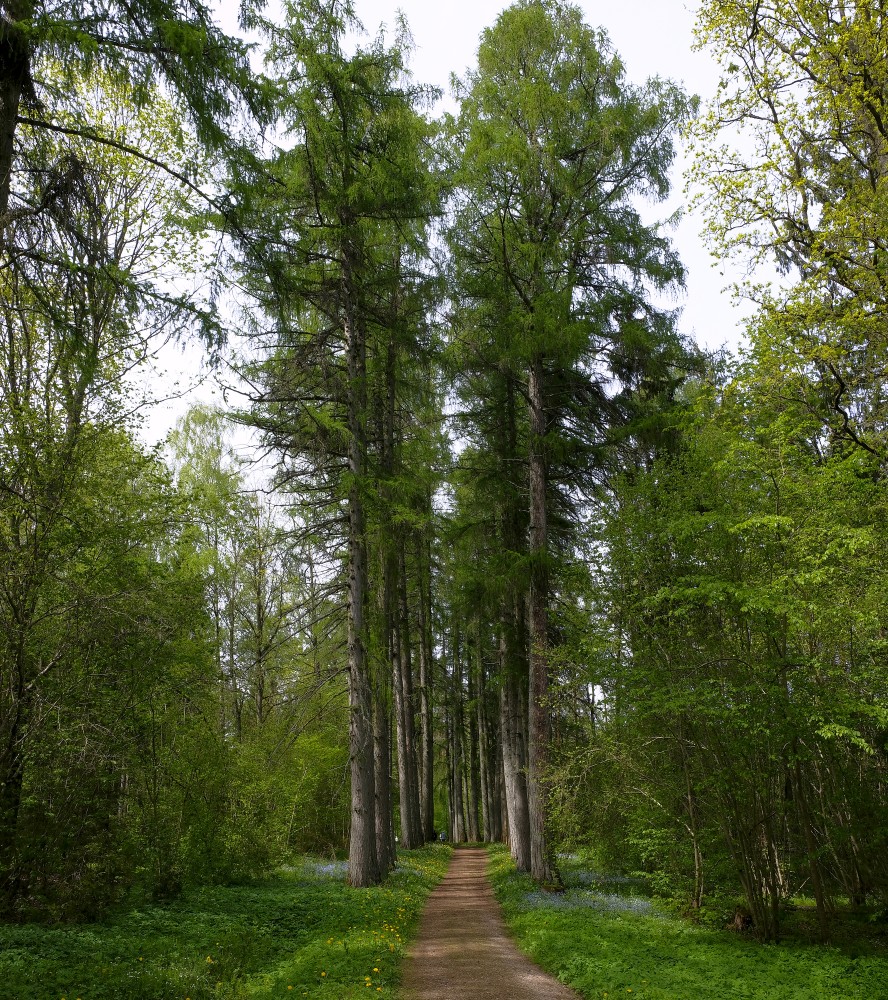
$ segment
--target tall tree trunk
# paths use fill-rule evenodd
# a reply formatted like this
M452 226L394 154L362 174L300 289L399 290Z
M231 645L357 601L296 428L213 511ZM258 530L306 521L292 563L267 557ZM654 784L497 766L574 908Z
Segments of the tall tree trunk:
M463 694L460 633L457 625L454 625L454 633L452 654L453 662L450 690L451 709L450 714L451 761L450 776L450 837L453 842L464 842L466 838L463 789Z
M501 782L501 826L519 870L530 871L530 846L524 745L525 721L521 706L527 675L527 663L523 647L525 590L523 581L513 579L501 600L498 650L500 687L498 713L499 738L496 742L499 760L498 775ZM519 463L517 406L518 388L515 377L507 374L507 389L498 445L500 452L509 461L504 469L504 501L500 527L503 549L515 559L526 555L526 514L521 497L523 486L516 477L508 475L505 470L517 468Z
M371 694L365 646L364 606L367 592L367 566L365 520L362 493L364 487L366 436L366 343L364 331L356 321L349 295L349 260L346 254L346 336L349 374L348 417L349 430L348 461L350 480L348 491L348 659L349 737L351 786L351 813L349 857L349 883L361 887L378 883L381 879L377 853L375 815L374 744L372 732Z
M26 89L31 86L31 57L30 47L24 32L14 26L14 22L33 19L34 13L34 0L9 0L5 5L6 15L0 22L0 46L2 53L0 64L0 238L8 222L10 190L14 156L15 136L20 105Z
M511 853L520 871L529 872L531 863L529 822L523 741L523 725L521 706L520 678L516 674L513 647L516 639L513 618L509 615L503 627L501 638L501 665L502 683L500 697L500 742L502 749L504 788Z
M545 437L547 428L542 362L538 355L533 361L529 374L530 442L529 466L531 579L530 598L529 702L528 721L529 730L527 779L531 854L531 876L540 884L556 884L560 881L547 837L547 802L544 783L548 762L550 734L548 694L549 685L548 630L548 564L547 497L547 465L545 451Z
M466 661L467 671L467 691L468 705L472 706L468 720L468 737L469 743L465 769L467 809L467 837L470 842L477 842L481 840L479 828L479 808L481 804L480 777L480 760L477 715L477 648L478 642L477 631L474 643L468 645ZM475 649L475 656L472 656L473 645Z
M506 808L507 812L510 849L519 871L530 872L530 838L526 778L523 766L521 742L520 702L517 679L507 677L501 692L501 718L500 722Z
M401 647L395 610L395 554L390 551L386 555L384 580L383 584L385 596L385 636L388 663L390 668L395 740L395 754L398 777L398 794L400 817L400 825L402 840L406 839L404 830L409 829L407 791L405 734L403 722L403 695L401 655Z
M490 836L491 842L505 842L507 838L507 822L504 789L501 740L495 739L491 741L492 794L491 799L491 823ZM497 723L487 718L488 733L494 731Z
M477 683L478 687L475 708L475 720L478 736L478 763L481 803L482 837L485 842L493 842L498 839L493 832L495 826L492 777L493 772L488 731L487 708L487 692L480 624L479 622L477 641Z
M411 849L420 847L424 841L420 818L419 781L417 770L416 728L415 723L416 709L414 693L410 619L407 597L406 562L402 548L399 553L398 566L398 625L397 634L400 640L401 722L404 734L404 757L402 805L402 826L404 846Z
M406 606L406 568L402 548L398 546L392 513L394 508L392 483L397 470L399 434L396 414L397 366L397 344L395 334L398 296L396 292L393 302L393 317L386 348L385 362L386 386L382 416L381 456L383 477L382 488L384 535L382 542L385 554L383 571L385 640L391 673L394 714L401 839L403 846L410 849L421 846L422 840L419 817L419 789L414 731L415 727L412 688L409 623Z
M375 833L380 874L384 877L394 866L396 861L393 821L391 782L391 728L388 701L383 691L377 690L373 708L374 736ZM385 683L380 679L380 687Z
M420 535L418 549L419 583L419 601L418 606L420 638L419 648L420 662L421 778L420 802L422 833L427 842L435 839L434 818L434 742L432 709L433 665L433 646L431 630L430 569L430 556L426 539Z
M495 741L497 754L496 764L497 768L497 779L500 791L500 821L502 833L501 839L503 843L512 844L510 831L508 809L508 799L506 787L503 746L503 741L500 733L500 738Z
M403 646L397 621L392 620L389 632L389 655L392 672L392 684L396 730L396 750L398 777L400 824L402 842L405 847L413 848L420 845L416 842L418 834L413 825L413 808L411 800L410 751L407 732L406 717L409 711L405 703L405 692L403 654Z

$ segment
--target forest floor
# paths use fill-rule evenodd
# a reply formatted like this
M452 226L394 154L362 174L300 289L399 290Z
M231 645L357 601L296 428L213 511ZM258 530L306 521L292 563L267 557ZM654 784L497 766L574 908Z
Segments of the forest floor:
M787 938L778 945L762 945L748 934L726 930L722 921L711 927L696 926L646 895L636 880L593 873L576 860L566 859L561 869L568 889L560 894L542 893L527 876L518 875L506 848L500 845L490 849L492 881L508 927L521 949L542 967L587 1000L888 1000L888 927L881 925L837 928L837 943L827 947L804 940L797 926L790 926Z
M462 848L455 851L446 877L430 897L422 917L417 938L409 950L405 963L403 985L404 1000L575 1000L577 995L545 973L520 952L507 932L487 873L489 854L482 848Z
M402 987L418 998L579 997L604 1000L888 1000L888 926L846 927L843 939L829 948L791 938L779 945L763 946L747 935L693 925L642 894L632 880L590 872L581 859L564 859L565 893L547 894L516 873L506 848L454 852L458 862L469 866L439 894L429 896L447 872L452 853L449 845L431 845L420 850L400 852L398 868L382 886L357 891L346 884L345 863L304 857L269 877L249 884L188 889L171 903L123 906L100 922L74 925L0 924L0 1000L354 1000L359 997L406 1000ZM409 949L420 927L434 934L426 972L414 968L422 945ZM510 935L533 962L576 993L560 988L512 949ZM509 932L505 933L483 872L486 864ZM525 969L524 994L507 977ZM478 943L496 925L492 946ZM472 989L457 985L468 970Z
M391 1000L399 996L402 958L406 944L413 938L428 895L444 875L452 852L448 845L431 845L416 851L399 851L398 866L382 886L354 890L346 884L345 862L302 858L271 876L249 884L188 889L170 903L123 907L100 923L69 925L0 924L0 1000L324 1000L350 1000L373 997Z

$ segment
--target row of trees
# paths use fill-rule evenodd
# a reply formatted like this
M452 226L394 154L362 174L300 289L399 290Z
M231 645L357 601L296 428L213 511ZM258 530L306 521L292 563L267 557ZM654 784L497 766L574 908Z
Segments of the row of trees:
M276 484L293 496L322 566L332 548L347 554L340 579L347 606L351 781L350 879L358 886L377 881L395 861L388 770L390 730L395 733L401 841L410 847L433 835L432 678L436 639L449 684L460 690L467 651L484 658L492 641L498 649L491 690L500 689L501 712L470 727L466 799L475 803L466 826L461 815L464 719L475 711L454 700L449 721L451 834L478 833L478 801L490 803L500 769L507 830L518 861L543 883L559 881L547 832L544 775L548 769L551 571L554 555L573 545L573 520L613 445L614 429L658 408L678 382L673 368L689 360L673 330L673 317L650 300L681 283L682 269L659 230L640 221L637 199L666 197L674 136L692 106L676 87L658 82L632 89L604 35L586 27L577 9L550 3L522 3L504 13L482 39L478 66L460 86L461 114L436 131L421 111L429 96L405 74L406 37L345 53L343 38L354 24L346 7L287 6L285 28L268 27L271 58L285 89L281 122L294 144L266 162L277 183L249 193L241 219L262 221L254 236L279 281L269 286L266 267L244 271L261 348L248 372L256 391L248 420L259 426L281 460ZM442 373L446 373L460 410L457 533L483 532L499 563L476 594L466 623L453 611L446 626L435 627L430 581L445 579L431 559L434 498L441 488ZM446 197L444 286L433 278L427 234ZM437 302L447 310L445 326L430 323ZM473 769L485 759L485 780Z
M394 721L402 844L416 848L433 832L430 694L431 628L429 539L440 417L430 358L433 285L427 264L429 222L439 209L440 191L431 169L431 126L420 110L429 95L411 83L405 64L406 36L387 46L383 37L349 55L344 49L345 33L357 25L346 5L289 5L283 28L268 25L269 59L279 75L281 126L293 143L266 163L277 184L251 191L241 210L262 248L262 268L247 268L244 281L260 311L253 325L260 344L248 374L256 389L253 412L244 418L256 422L280 459L278 485L292 495L310 541L315 566L345 603L351 796L349 878L359 887L378 882L396 862L390 776L391 736ZM268 260L279 280L270 287L266 280ZM419 728L415 687L424 707Z
M482 35L477 64L456 86L459 114L434 121L434 93L410 77L408 29L362 42L350 3L285 2L279 24L245 6L243 25L263 38L265 75L250 70L247 47L219 33L200 4L125 7L4 5L2 299L0 851L4 912L94 910L132 885L167 893L186 880L233 877L301 849L348 849L351 883L379 882L396 862L396 842L417 847L445 825L452 840L507 840L520 868L557 887L556 845L585 844L700 907L707 892L742 890L761 937L776 937L782 901L809 885L826 935L837 895L860 905L887 895L883 631L884 363L881 328L883 135L878 50L882 16L872 5L704 3L699 30L723 57L727 78L709 115L667 81L631 86L606 37L560 0L518 0ZM741 362L705 358L678 336L672 302L684 274L662 228L643 220L642 203L665 199L677 132L691 128L718 253L750 249L785 266L784 288L748 287L760 306ZM256 429L275 465L271 492L251 490L219 415L198 409L180 423L165 460L133 442L134 378L160 339L199 335L216 348L235 323L244 346L237 366L251 401L231 417ZM719 143L722 127L754 122L757 144L743 157Z

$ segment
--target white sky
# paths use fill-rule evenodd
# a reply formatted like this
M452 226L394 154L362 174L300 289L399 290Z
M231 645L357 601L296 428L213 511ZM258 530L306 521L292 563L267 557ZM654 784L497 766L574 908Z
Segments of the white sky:
M591 26L603 26L624 63L628 80L639 84L653 75L671 79L705 100L714 95L718 79L715 64L707 53L692 51L695 4L692 0L619 0L607 4L601 0L575 0ZM474 64L480 34L507 5L506 0L452 0L442 3L426 0L355 0L357 13L367 30L374 33L380 23L392 24L396 9L404 12L416 44L412 67L417 80L440 86L447 94L452 71L460 76ZM732 276L726 267L713 268L711 255L702 247L700 219L686 216L672 237L688 272L681 328L699 343L714 349L724 344L734 348L739 340L740 316L729 295L722 290ZM667 204L653 210L663 219L684 204L682 175L686 162L681 156L674 169L673 196Z
M707 100L715 91L718 75L709 54L692 51L695 3L691 0L621 0L617 3L605 3L600 0L576 0L591 25L604 27L625 65L627 80L639 83L654 75L681 82L687 91ZM420 0L355 0L356 11L368 32L375 33L380 24L392 25L397 9L404 13L416 43L412 69L417 81L434 84L448 93L451 72L461 76L474 62L480 33L508 4L503 0L452 0L448 3ZM709 349L725 345L734 349L740 341L741 312L724 288L729 281L741 278L738 267L721 264L716 268L701 239L701 220L687 214L673 233L673 241L687 270L687 286L680 328ZM149 418L145 436L160 440L187 404L181 400L159 405ZM655 207L656 218L665 218L684 204L682 173L687 161L681 155L674 169L673 195L667 205ZM187 382L198 369L194 351L164 361L178 371L183 382ZM238 0L216 0L221 24L229 31L236 31ZM211 379L189 397L203 399L212 398Z

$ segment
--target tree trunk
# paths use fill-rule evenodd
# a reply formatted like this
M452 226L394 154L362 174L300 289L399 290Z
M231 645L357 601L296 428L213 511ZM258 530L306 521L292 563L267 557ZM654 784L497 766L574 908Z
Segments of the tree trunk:
M499 792L501 837L502 842L511 844L504 765L503 740L501 738L496 740L496 767Z
M366 346L364 333L351 311L345 320L349 378L348 413L349 432L348 459L350 482L348 490L348 666L350 772L351 776L351 816L349 850L349 883L360 887L379 883L380 877L376 839L374 762L374 744L372 733L371 694L366 660L364 610L367 587L367 568L365 522L362 493L364 475L366 400ZM347 306L351 305L346 293Z
M11 179L15 148L15 134L21 101L26 87L31 86L31 57L30 46L24 33L12 25L15 21L31 20L35 14L33 0L11 0L5 4L7 14L0 23L0 46L2 50L2 60L0 64L0 235L4 233L8 220Z
M417 768L417 760L415 728L415 703L412 660L410 640L411 636L406 581L406 563L402 548L399 555L398 578L398 626L396 633L399 638L400 650L399 660L401 687L401 726L403 730L404 758L401 826L405 848L419 848L424 841L420 818L419 783Z
M491 789L491 825L489 835L491 842L505 842L507 838L507 820L504 791L502 750L499 740L493 740L490 755L492 772ZM496 729L496 722L488 720L488 732Z
M529 469L531 582L529 627L530 650L528 727L529 731L527 780L531 857L531 876L540 884L561 884L547 838L547 802L544 783L548 761L550 735L548 693L548 591L547 472L545 451L546 413L542 381L543 375L541 359L537 356L532 363L529 375L530 437Z
M387 700L381 691L377 691L373 706L374 738L375 832L380 873L383 877L395 866L396 856L394 837L391 783L391 744L390 736L391 728Z
M463 694L460 638L458 630L455 626L452 655L453 663L451 682L450 736L451 742L450 764L450 839L456 843L465 842L466 837L463 789Z
M468 736L469 744L465 770L467 807L467 836L469 841L475 843L481 840L478 817L481 803L479 739L477 717L477 678L476 674L477 654L477 635L475 645L476 656L471 656L472 646L467 647L467 691L468 705L472 706L468 720Z
M434 742L432 709L433 663L433 645L431 631L430 570L430 555L427 560L427 544L425 538L420 538L418 555L419 579L420 685L421 753L421 779L420 802L422 831L426 842L435 840L434 817Z
M500 700L500 742L502 749L505 800L508 819L508 830L511 852L519 871L528 872L531 864L529 822L526 781L524 772L523 729L521 710L520 679L515 676L513 658L510 654L514 638L507 637L512 628L512 621L507 621L501 636L502 682Z
M523 694L527 676L527 663L523 648L525 583L521 579L513 581L502 597L500 612L498 667L500 685L498 710L497 771L501 786L501 828L520 871L530 871L530 853L524 741L526 721L522 710ZM506 475L504 485L504 501L500 528L504 550L516 559L526 554L526 514L521 497L523 486L518 477ZM518 388L515 378L508 375L504 409L499 428L499 450L507 459L509 469L519 467L517 404Z
M498 841L499 837L494 833L499 810L494 801L494 791L493 776L495 772L493 765L488 729L487 706L488 699L480 627L479 625L477 670L478 688L475 712L476 725L478 734L478 753L482 824L482 838L487 843Z

